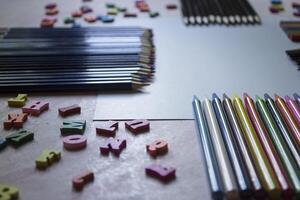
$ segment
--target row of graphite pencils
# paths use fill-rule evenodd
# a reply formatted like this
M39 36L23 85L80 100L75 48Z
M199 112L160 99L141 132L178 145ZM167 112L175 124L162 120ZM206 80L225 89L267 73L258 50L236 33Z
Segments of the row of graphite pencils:
M86 27L82 28L0 28L0 92L6 92L57 91L83 91L92 90L97 91L110 90L138 90L148 85L152 82L155 71L155 47L153 43L153 34L151 29L139 27Z
M237 96L233 96L231 99L224 94L222 100L215 94L212 95L212 100L204 99L203 103L195 96L193 102L196 123L200 137L199 137L203 151L210 186L213 198L218 199L254 198L287 199L300 198L300 97L294 93L294 99L286 95L284 99L275 94L275 101L266 93L264 99L256 95L256 102L246 92L243 96L244 102Z
M187 25L192 25L199 24L197 25L219 24L229 25L250 24L260 24L261 22L260 17L248 1L249 0L181 0L181 6L184 23Z

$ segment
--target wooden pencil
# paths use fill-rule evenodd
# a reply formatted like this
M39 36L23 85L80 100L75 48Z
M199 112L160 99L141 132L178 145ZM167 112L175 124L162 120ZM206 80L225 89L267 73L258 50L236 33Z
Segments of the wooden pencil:
M292 196L294 192L291 188L286 174L285 175L284 169L276 151L269 136L266 128L260 116L255 107L254 102L250 96L246 93L244 93L244 100L247 112L258 137L261 143L265 153L266 157L267 157L272 168L271 171L275 180L278 182L281 189L282 195L283 197L288 198L292 197Z
M272 172L272 169L261 145L252 125L241 100L238 96L234 96L233 99L233 104L239 118L240 123L242 128L245 133L245 139L251 153L252 159L254 160L254 164L262 184L265 190L268 194L270 198L280 198L281 192L280 193L280 188Z
M292 134L293 139L295 144L300 148L300 129L296 122L293 118L287 107L287 106L284 101L281 97L275 94L275 103L280 112L282 117L283 117L285 123Z
M244 167L242 165L242 157L239 152L238 149L237 145L227 118L223 109L221 101L216 94L213 94L212 99L212 103L223 138L228 155L231 162L231 165L235 175L236 179L237 185L239 189L240 196L244 198L246 197L250 197L252 194L252 188L250 187L250 183L247 172L246 172Z
M276 106L274 100L267 94L265 94L265 100L268 107L273 117L273 118L277 124L277 126L281 132L281 133L295 160L298 166L299 169L300 167L300 150L297 145L294 144L292 136L289 130L285 124L281 116L279 111Z
M231 127L237 142L238 148L243 158L243 159L240 160L241 165L245 168L246 168L251 182L248 187L253 189L254 195L254 197L261 199L262 199L266 196L266 192L262 186L257 173L255 169L253 161L250 154L249 150L245 141L245 133L241 127L239 120L229 97L227 97L225 93L223 96L223 103L225 110L227 116L230 122ZM245 179L249 177L245 175Z
M198 98L194 95L193 103L193 107L196 125L198 131L199 137L201 143L202 151L205 161L206 171L208 175L208 178L213 199L223 199L223 193L222 182L218 165L214 152L212 143L206 122L204 118L201 103Z
M214 149L219 167L220 167L222 182L223 182L224 192L225 197L229 199L237 199L238 197L238 189L236 184L235 179L229 159L220 131L218 123L212 106L211 101L206 98L204 101L204 112L208 126L211 136Z
M290 112L294 117L295 120L298 124L300 127L300 108L296 102L291 98L289 96L285 96L285 101L289 110L290 110Z
M35 28L2 28L0 32L2 36L0 39L0 91L8 91L12 92L20 88L24 91L43 91L91 89L94 90L99 86L98 90L102 90L139 89L143 86L149 85L153 78L155 71L155 47L152 40L153 34L151 30L138 27L92 27L79 29L65 28L55 28L51 29ZM58 87L54 87L56 83ZM87 87L90 83L91 87Z
M300 105L300 96L296 93L293 94L293 95L298 105L299 107Z
M279 130L277 127L275 122L271 116L271 114L267 108L265 101L261 98L257 96L256 99L257 99L256 103L259 113L262 118L275 147L280 157L285 168L287 174L290 179L293 186L290 190L290 194L285 195L284 197L287 198L292 199L293 197L293 193L296 193L298 199L300 196L300 169L297 165L295 161L288 148L284 142L284 140L281 135Z

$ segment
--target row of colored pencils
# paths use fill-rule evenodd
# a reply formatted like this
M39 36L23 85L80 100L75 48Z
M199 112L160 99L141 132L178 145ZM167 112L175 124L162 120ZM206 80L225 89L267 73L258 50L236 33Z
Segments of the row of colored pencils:
M280 24L280 26L282 29L286 34L291 41L296 42L300 42L300 22L298 21L281 21Z
M222 199L225 197L229 199L248 198L292 199L295 197L300 198L300 96L294 93L294 99L288 96L284 99L277 95L274 100L266 93L263 98L256 96L256 102L249 95L245 93L243 96L244 102L237 96L230 98L224 94L222 100L215 94L212 95L212 100L204 99L203 103L195 96L193 102L196 123L206 165L207 172L213 199Z
M184 23L187 25L195 25L195 24L199 25L220 24L228 25L251 24L260 24L261 20L258 14L247 0L181 0L181 6Z
M126 90L139 89L151 83L155 70L154 66L155 56L155 49L152 37L152 30L138 27L90 27L86 28L55 28L51 29L43 28L0 28L0 92L43 91L98 90Z
M291 59L298 65L298 69L300 69L300 49L294 49L292 50L287 50L286 53L290 58ZM299 37L300 39L300 34Z

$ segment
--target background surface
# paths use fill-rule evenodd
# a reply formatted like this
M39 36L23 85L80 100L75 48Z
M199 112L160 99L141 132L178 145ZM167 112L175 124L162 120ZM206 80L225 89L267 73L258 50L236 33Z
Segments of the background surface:
M287 49L298 48L297 44L290 42L277 23L282 19L294 19L289 1L284 1L285 12L278 15L272 15L268 12L269 0L251 0L252 4L261 16L263 22L262 26L246 26L230 27L220 26L198 27L187 27L183 25L180 10L168 11L164 8L166 3L179 2L171 0L148 0L150 7L161 14L160 18L150 19L146 14L142 14L136 19L124 19L119 15L113 25L136 25L153 28L155 42L157 49L157 70L155 82L142 92L131 94L104 93L72 94L68 93L30 94L29 100L45 100L50 102L50 110L44 113L39 118L30 117L23 127L35 133L35 140L17 149L8 147L0 153L0 183L11 184L21 189L20 200L56 199L60 200L81 199L190 199L210 199L209 189L200 148L198 144L193 120L178 120L182 119L192 119L191 99L195 93L199 98L210 97L213 91L221 95L224 91L229 95L246 91L251 95L269 93L289 94L299 92L300 74L296 67L283 52ZM95 127L98 122L92 120L115 119L132 119L135 118L164 119L178 119L164 121L160 120L151 122L151 132L136 137L124 130L123 121L117 134L126 136L128 145L118 160L112 156L105 157L100 155L98 147L106 139L95 134ZM24 27L39 26L40 21L44 16L44 6L48 0L0 0L0 27ZM88 139L88 145L86 149L76 152L70 152L63 149L59 128L63 120L57 113L57 109L74 103L81 104L83 113L67 119L87 119L85 135ZM144 166L152 162L173 166L177 168L177 179L166 185L144 175ZM36 171L34 160L46 148L62 151L62 160L45 171ZM168 154L157 159L151 159L145 151L145 145L157 138L167 139L171 148ZM79 193L72 190L71 178L86 168L95 171L95 181L86 187ZM63 18L83 4L80 0L58 0L59 12L57 26L63 26ZM0 118L2 123L6 118L8 113L18 111L7 107L7 99L16 95L14 94L0 95ZM95 0L89 4L94 8L96 14L104 14L106 1ZM128 7L132 11L136 11L131 0L115 1L118 5ZM15 130L5 131L1 122L0 126L2 138ZM99 22L91 26L108 26ZM88 25L84 21L81 25Z

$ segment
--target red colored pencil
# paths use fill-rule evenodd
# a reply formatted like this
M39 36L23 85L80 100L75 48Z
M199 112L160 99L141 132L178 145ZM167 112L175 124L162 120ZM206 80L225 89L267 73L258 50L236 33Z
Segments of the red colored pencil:
M276 105L278 108L288 128L292 134L294 141L300 149L300 128L292 116L292 115L289 110L284 100L279 96L275 94L275 101Z
M291 186L287 177L287 175L284 171L284 169L279 157L273 145L266 129L258 112L257 111L253 100L248 94L244 93L244 100L247 111L251 121L265 152L271 165L276 178L281 188L283 197L291 197L293 194L293 190Z

